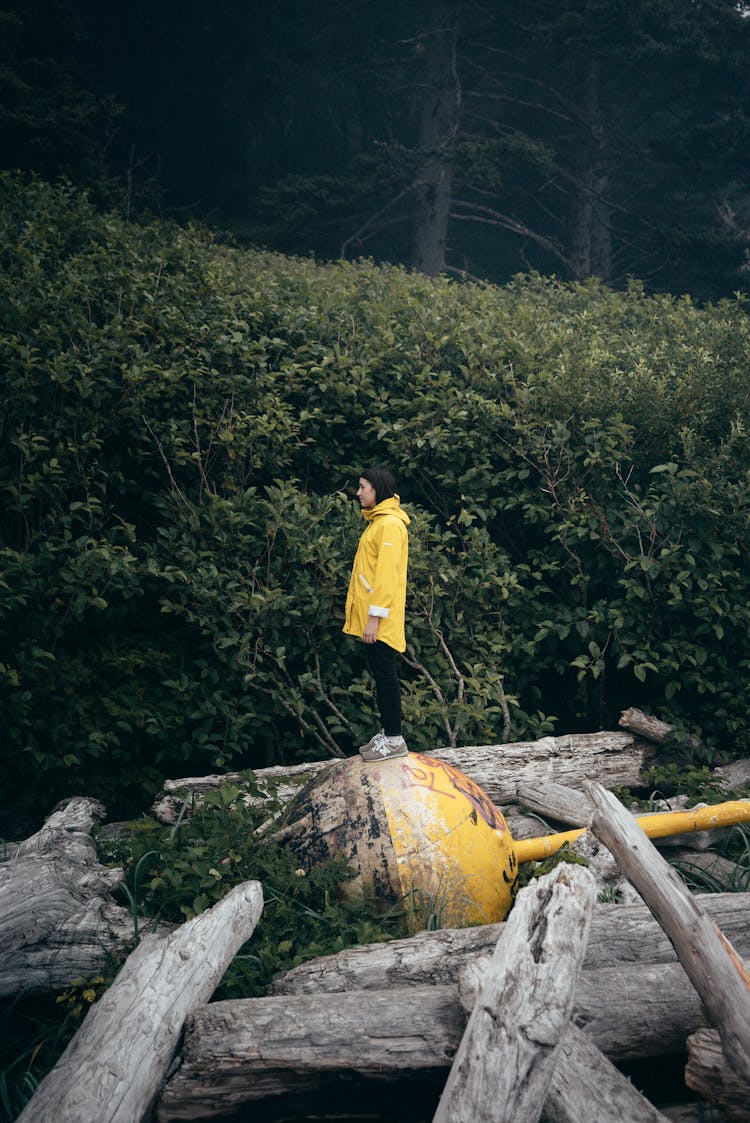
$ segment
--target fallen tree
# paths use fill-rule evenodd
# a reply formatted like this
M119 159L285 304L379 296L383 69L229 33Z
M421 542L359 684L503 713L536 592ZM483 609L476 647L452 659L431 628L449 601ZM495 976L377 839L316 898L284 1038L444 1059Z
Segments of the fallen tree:
M542 1114L542 1123L666 1123L666 1119L602 1053L586 1033L570 1023L562 1040L558 1059L549 1087Z
M732 1067L743 1080L750 1081L750 975L731 944L653 845L614 795L597 783L588 781L585 788L595 808L590 829L613 853L623 873L640 893L674 946L681 963L702 999L707 1013L720 1035L724 1052Z
M750 1082L742 1079L727 1062L722 1047L720 1035L717 1030L704 1028L691 1035L688 1040L688 1059L685 1072L687 1086L709 1102L717 1106L730 1123L750 1123Z

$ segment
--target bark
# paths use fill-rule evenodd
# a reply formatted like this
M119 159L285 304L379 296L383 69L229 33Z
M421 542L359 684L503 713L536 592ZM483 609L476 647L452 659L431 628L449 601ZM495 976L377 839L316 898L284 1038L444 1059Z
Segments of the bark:
M640 894L672 942L686 972L703 1000L707 1013L719 1032L726 1057L738 1075L750 1081L750 975L731 944L707 915L676 874L615 797L598 785L590 782L585 786L595 808L591 829L613 854L623 872Z
M461 94L456 65L456 26L457 14L455 0L437 0L431 5L429 27L421 42L426 55L425 84L422 94L422 108L418 148L426 155L417 183L413 267L433 277L445 271L447 238L452 191L451 147L455 139L459 119Z
M456 985L420 986L338 993L324 1001L317 993L213 1003L193 1010L187 1024L181 1065L166 1085L159 1100L157 1118L162 1123L174 1120L206 1120L269 1097L324 1089L331 1079L376 1076L382 1081L398 1079L406 1071L428 1070L447 1073L465 1030L465 1017ZM611 1060L683 1054L688 1035L706 1023L701 1002L680 964L661 964L645 968L639 965L582 972L575 998L572 1019Z
M499 1123L537 1123L556 1066L561 1039L568 1026L596 894L594 879L580 866L558 866L552 873L527 886L520 894L484 972L469 1020L434 1117L434 1123L472 1123L483 1116L487 1104L494 1104L493 1118Z
M403 986L447 985L473 957L491 952L504 929L504 923L473 928L421 932L409 938L351 948L332 956L314 959L280 976L272 985L271 992L278 995L329 993L356 990L380 990ZM594 912L584 962L585 970L679 963L674 948L645 905L622 905L600 904ZM701 899L704 908L743 955L750 955L750 893L705 894Z
M553 781L573 788L582 787L584 780L594 776L606 787L639 787L644 773L656 760L654 746L628 732L602 732L556 737L546 737L534 742L521 742L498 745L435 749L428 755L456 766L479 785L497 805L518 803L518 785L534 787L541 782ZM156 818L168 824L175 822L189 793L196 794L219 787L223 782L242 783L238 772L229 774L166 780L163 792L152 807ZM309 779L335 762L328 760L284 768L259 769L255 774L259 785L271 781L278 786L277 799L285 803ZM263 802L247 794L248 803Z
M113 902L109 894L123 882L124 874L121 869L110 869L98 863L95 845L88 832L105 814L105 808L95 800L79 797L68 801L52 813L41 830L23 842L6 847L7 859L0 863L0 997L27 992L65 990L73 981L110 971L134 938L134 921L129 911Z
M56 1066L46 1075L16 1123L57 1123L64 1119L79 1123L137 1123L147 1114L162 1084L179 1042L186 1016L194 1006L207 1002L239 947L252 935L262 910L262 891L259 882L248 882L233 889L221 902L165 937L147 936L129 958L112 986L92 1009Z
M719 1034L716 1030L703 1029L688 1037L688 1059L685 1072L687 1086L718 1107L729 1123L750 1123L750 1083L739 1078L727 1063L723 1053Z
M601 1052L586 1034L573 1025L569 1025L562 1040L557 1062L542 1113L542 1123L666 1123L666 1119Z

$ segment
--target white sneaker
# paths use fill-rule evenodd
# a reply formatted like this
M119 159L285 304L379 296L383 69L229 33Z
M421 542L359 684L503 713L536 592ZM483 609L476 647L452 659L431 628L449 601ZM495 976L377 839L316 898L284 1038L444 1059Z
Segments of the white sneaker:
M388 737L381 730L365 745L359 748L359 752L363 759L368 762L379 761L406 756L408 752L406 742L402 736Z

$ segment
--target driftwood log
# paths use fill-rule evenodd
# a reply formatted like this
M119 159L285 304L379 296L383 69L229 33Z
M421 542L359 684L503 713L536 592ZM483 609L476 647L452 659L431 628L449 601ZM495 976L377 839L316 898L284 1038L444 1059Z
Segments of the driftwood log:
M618 724L622 728L656 744L662 745L666 744L674 739L676 732L673 726L636 708L629 708L622 712ZM700 739L692 735L688 735L682 742L685 747L694 750L701 746Z
M465 1016L454 987L404 988L382 994L353 992L322 1003L319 995L251 999L219 1002L195 1009L186 1024L181 1066L166 1084L157 1104L157 1120L201 1120L225 1114L244 1103L254 1103L267 1097L324 1089L327 1080L338 1075L377 1075L380 1080L398 1078L404 1070L430 1069L447 1072L464 1030Z
M64 990L74 981L110 970L135 937L132 915L109 896L124 878L123 871L98 864L95 845L88 832L105 816L105 808L96 800L77 796L56 809L37 833L19 844L5 844L6 859L0 863L0 995L7 996L23 992Z
M740 1078L727 1063L723 1053L720 1036L715 1029L701 1029L688 1038L688 1058L685 1073L687 1086L700 1094L703 1099L716 1105L730 1123L750 1123L750 1083Z
M561 1040L568 1026L596 894L593 876L582 866L560 866L521 891L491 958L486 964L469 1019L434 1117L434 1123L472 1123L485 1115L488 1104L493 1104L492 1118L497 1123L538 1123L556 1065Z
M750 1081L750 975L731 944L707 915L677 875L614 796L597 783L587 782L586 790L594 806L591 829L614 855L624 874L639 892L670 939L689 977L702 999L709 1017L719 1032L725 1056L736 1073L746 1081Z
M221 902L165 937L148 935L130 956L112 986L93 1007L58 1063L44 1078L16 1123L137 1123L147 1114L165 1077L180 1039L185 1019L190 1009L208 1000L240 946L250 937L262 912L262 891L259 882L247 882L233 889Z
M532 783L523 781L516 786L516 797L520 805L536 813L544 818L572 826L587 826L591 816L591 807L590 802L583 792L553 781L542 780Z
M463 966L478 955L491 953L504 928L504 923L479 927L422 932L412 937L379 944L360 945L336 954L311 960L280 976L272 985L271 994L303 994L328 993L352 990L377 990L410 985L447 985ZM599 904L593 914L584 961L584 970L611 968L616 970L638 965L645 967L662 964L678 964L677 956L669 940L645 905L621 905ZM743 955L750 956L750 893L705 894L700 900L704 909Z
M317 993L220 1002L196 1008L187 1021L181 1065L167 1083L158 1101L158 1121L210 1119L267 1097L324 1089L327 1081L343 1077L376 1075L380 1081L399 1079L405 1070L448 1071L464 1032L465 1016L456 985L416 985L383 990L351 991L332 995L325 1001ZM706 1023L701 1000L679 964L662 964L644 968L638 965L581 972L571 1019L611 1061L683 1054L687 1037Z
M582 786L585 779L595 776L607 787L638 787L644 770L656 762L654 745L628 732L602 732L545 738L532 742L436 749L428 755L456 766L479 785L496 804L516 804L518 784L536 785L539 781L552 781L574 788ZM238 772L224 775L190 777L166 781L162 792L153 805L153 813L161 822L175 822L189 792L199 795L226 782L242 783ZM277 787L276 798L282 802L288 801L306 781L331 764L330 760L283 768L259 769L255 774L259 783L273 782Z
M666 1123L666 1119L601 1052L587 1034L570 1024L565 1032L541 1117L543 1123Z

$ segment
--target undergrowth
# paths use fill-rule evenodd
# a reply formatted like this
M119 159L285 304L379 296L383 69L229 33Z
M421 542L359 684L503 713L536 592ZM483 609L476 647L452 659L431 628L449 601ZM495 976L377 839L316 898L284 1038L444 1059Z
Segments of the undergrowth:
M135 823L126 838L113 843L99 842L106 859L124 865L127 875L124 894L134 914L155 923L183 923L220 901L233 886L252 879L262 882L265 908L251 941L234 958L215 996L219 999L262 995L274 977L312 957L331 954L353 945L379 941L401 934L402 910L381 911L372 898L342 895L341 889L353 874L343 859L335 859L306 872L292 850L258 829L279 809L272 792L259 793L252 774L242 774L242 784L227 784L205 794L197 805L171 828L146 818ZM248 788L257 796L266 795L261 803L248 807L246 799Z

